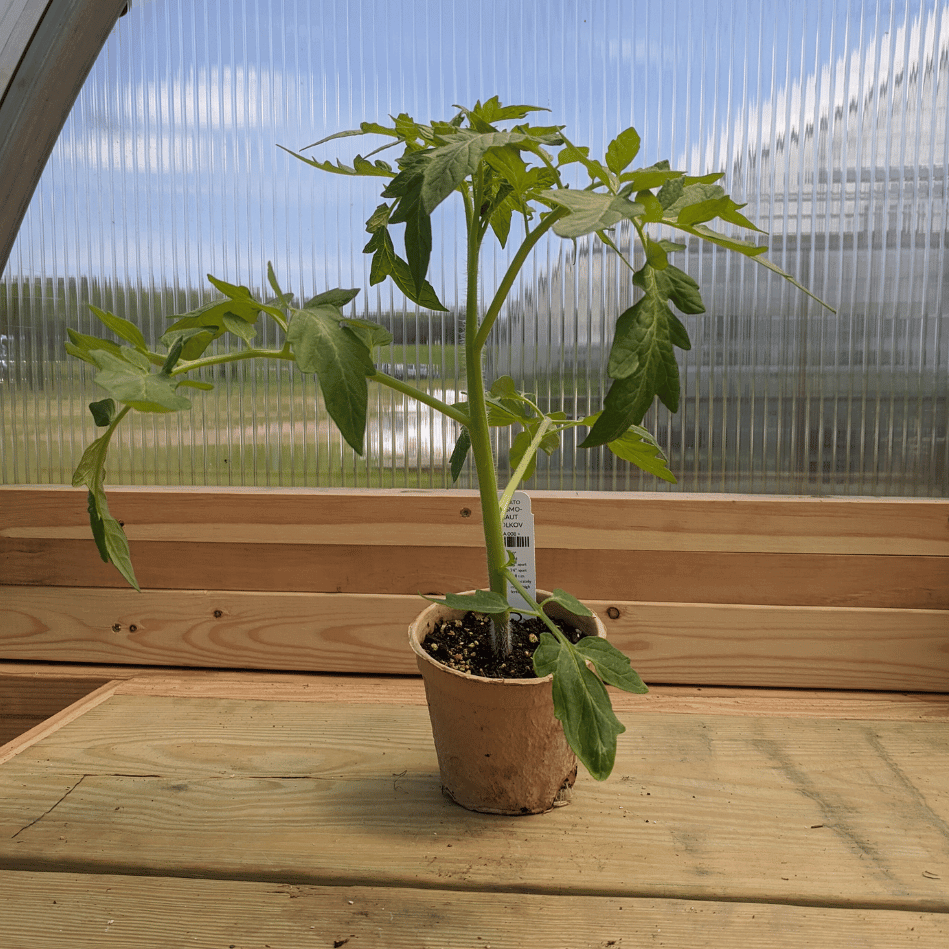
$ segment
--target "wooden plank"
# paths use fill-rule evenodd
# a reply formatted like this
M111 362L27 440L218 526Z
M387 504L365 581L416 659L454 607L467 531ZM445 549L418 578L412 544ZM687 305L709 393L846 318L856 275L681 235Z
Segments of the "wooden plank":
M332 946L363 949L438 949L479 946L488 949L599 949L650 944L705 949L740 946L746 949L853 949L858 946L868 949L943 949L949 941L949 917L941 914L895 911L851 910L745 903L728 903L525 894L492 894L386 887L327 887L235 881L190 880L85 874L0 872L0 929L17 949L162 949L172 946L192 946L198 949L263 946L273 949L325 949Z
M539 544L563 549L701 551L949 556L949 500L829 499L689 494L531 491ZM477 493L469 491L424 491L340 489L150 488L111 488L111 507L134 539L171 542L300 545L480 547L482 543ZM0 539L77 539L90 537L83 493L66 487L0 486Z
M56 676L37 676L26 679L20 676L7 675L0 667L0 747L103 685L108 679L87 676L63 678Z
M0 656L17 660L405 674L416 672L415 658L406 645L406 628L421 607L416 596L164 591L50 589L39 598L32 587L7 587L0 611ZM650 682L674 684L949 691L949 613L933 610L885 610L636 602L593 600L587 602L605 621L610 637Z
M0 677L28 684L34 678L57 679L62 682L85 679L99 683L112 682L116 694L213 698L239 698L248 700L407 705L426 705L422 680L418 676L206 670L202 669L170 669L141 666L0 663ZM868 720L949 721L949 693L861 692L847 691L679 686L657 685L645 696L612 691L613 705L620 712L672 712L688 714L714 714Z
M86 713L112 696L115 683L107 682L79 697L69 705L58 709L52 714L16 735L4 744L0 745L0 765Z
M653 686L647 695L635 695L611 689L613 706L618 713L675 712L685 714L741 715L860 720L949 721L949 694L874 692L846 692L769 689L674 686ZM387 677L319 674L311 675L185 670L167 671L141 669L135 676L116 683L116 694L213 698L242 698L247 700L322 702L354 704L426 705L424 690L420 677Z
M715 900L949 913L949 733L944 724L652 714L627 720L612 780L601 784L580 776L572 805L536 818L503 819L464 811L441 797L427 716L423 708L115 696L0 767L0 869L131 873L339 886L377 885L491 892L561 893L618 898Z
M639 551L624 552L537 548L537 573L584 599L627 599L780 605L937 609L949 610L949 568L944 558L931 556L821 555ZM226 544L209 556L206 545L165 542L132 543L132 554L140 584L146 589L278 590L292 592L411 594L483 587L487 581L483 551L473 548L371 546ZM114 568L102 562L88 541L6 540L2 575L8 585L124 588L128 586Z

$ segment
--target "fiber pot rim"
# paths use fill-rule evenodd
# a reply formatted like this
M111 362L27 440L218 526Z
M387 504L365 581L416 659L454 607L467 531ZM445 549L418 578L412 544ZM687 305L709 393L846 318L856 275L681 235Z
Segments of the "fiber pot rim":
M523 678L506 678L484 677L461 671L442 663L431 655L423 648L420 636L425 637L420 631L426 622L428 614L437 612L448 618L461 619L468 611L451 608L441 603L431 602L408 627L408 636L411 647L418 657L436 666L441 670L463 679L499 687L529 687L552 682L553 673L543 677ZM595 614L588 617L577 616L554 601L545 608L545 612L550 616L557 618L564 616L576 621L582 627L585 621L593 626L593 631L586 634L604 638L606 634L602 622ZM551 596L550 591L537 589L536 594L539 600ZM469 594L476 591L463 591Z

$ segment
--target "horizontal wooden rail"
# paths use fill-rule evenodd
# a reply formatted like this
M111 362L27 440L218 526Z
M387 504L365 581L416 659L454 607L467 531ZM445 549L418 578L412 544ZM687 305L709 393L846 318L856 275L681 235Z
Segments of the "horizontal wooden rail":
M66 488L14 487L0 490L0 659L376 673L412 673L415 661L405 646L405 626L419 608L418 593L441 593L485 584L477 497L472 492L330 491L223 489L117 489L110 506L127 528L144 594L134 593L96 554L86 521L84 494ZM540 585L565 587L601 612L611 636L649 681L687 684L949 691L949 501L930 501L537 492L533 495Z

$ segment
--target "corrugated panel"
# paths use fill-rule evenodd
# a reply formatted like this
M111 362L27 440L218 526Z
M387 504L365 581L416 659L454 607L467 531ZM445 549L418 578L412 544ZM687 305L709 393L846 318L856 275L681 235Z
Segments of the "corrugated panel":
M949 491L949 343L946 174L949 163L949 9L945 3L805 0L792 10L759 0L484 2L365 2L349 5L251 0L137 2L120 22L83 90L31 206L0 288L0 329L7 351L0 390L0 468L4 482L65 483L93 431L83 406L100 396L84 368L61 359L65 327L95 331L85 300L134 318L157 337L172 315L207 299L205 273L263 289L268 259L300 299L331 286L363 287L353 311L390 322L399 341L381 358L443 393L464 392L463 368L454 357L457 322L416 310L386 284L370 289L363 223L378 202L374 183L333 178L300 165L275 146L301 147L332 132L406 111L420 118L449 117L453 104L491 96L543 106L596 152L629 123L643 134L643 163L666 157L692 171L726 170L729 189L770 235L771 257L839 310L835 317L753 264L716 251L692 249L679 262L701 282L708 313L688 320L695 347L685 360L681 413L653 412L646 419L668 451L682 491L945 496ZM244 364L219 372L214 393L196 395L192 416L140 416L121 436L107 473L113 483L443 486L454 428L388 391L373 392L367 454L358 459L325 419L313 378ZM550 241L538 248L499 325L488 369L513 374L544 403L584 414L605 391L600 372L615 316L635 298L627 277L597 246ZM602 451L585 452L569 441L560 462L540 465L534 488L665 489ZM458 210L439 209L431 276L447 306L457 312L465 292ZM496 249L484 263L486 287L503 271L507 253ZM352 140L342 140L339 157L352 157Z

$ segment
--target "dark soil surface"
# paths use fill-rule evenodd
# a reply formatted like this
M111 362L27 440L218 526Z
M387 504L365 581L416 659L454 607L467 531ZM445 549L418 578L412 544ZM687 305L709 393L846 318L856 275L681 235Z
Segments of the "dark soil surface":
M543 621L535 617L512 618L513 653L509 656L499 657L492 652L490 640L490 617L468 612L462 620L443 620L424 638L423 648L437 661L458 671L489 678L536 678L531 658L540 640L540 634L548 629ZM576 643L584 634L578 630L555 621L570 641Z

